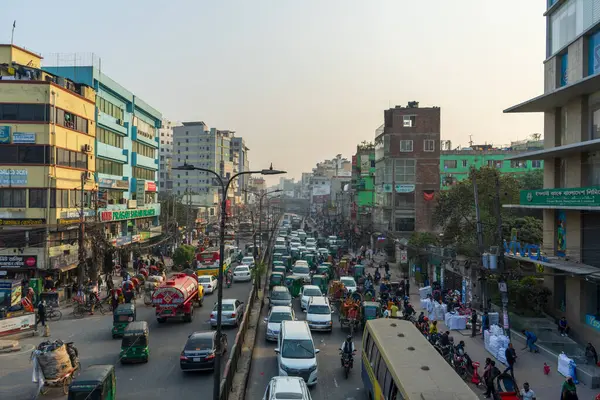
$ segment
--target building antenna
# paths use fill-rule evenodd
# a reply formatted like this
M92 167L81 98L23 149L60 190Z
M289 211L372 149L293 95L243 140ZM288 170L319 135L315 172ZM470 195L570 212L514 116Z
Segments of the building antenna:
M12 28L11 39L11 45L15 44L14 43L14 34L16 26L16 20L14 20Z
M472 147L473 145L472 135L469 135L469 147Z

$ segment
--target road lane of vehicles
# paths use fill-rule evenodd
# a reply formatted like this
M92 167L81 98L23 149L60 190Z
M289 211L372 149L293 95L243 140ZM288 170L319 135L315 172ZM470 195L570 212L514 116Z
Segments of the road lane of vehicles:
M236 326L237 327L240 323L242 319L244 310L243 306L243 302L236 299L222 299L222 315L221 319L222 325ZM210 316L210 323L212 327L217 327L218 305L215 301L213 310Z
M282 321L294 321L296 320L293 309L287 306L275 306L270 309L268 316L264 320L267 325L266 336L265 336L267 341L277 341L281 326Z
M318 380L318 370L317 355L320 350L315 348L312 336L306 321L282 321L281 328L278 338L277 348L275 350L277 357L279 376L297 376L303 378L307 385L311 386L316 384Z

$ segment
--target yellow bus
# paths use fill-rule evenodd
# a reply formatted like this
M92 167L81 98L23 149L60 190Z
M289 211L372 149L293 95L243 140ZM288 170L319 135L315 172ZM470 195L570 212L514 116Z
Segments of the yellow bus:
M213 247L205 250L197 255L198 264L196 268L196 273L198 276L209 275L217 276L219 271L220 255L220 251L218 247ZM224 274L228 273L235 255L235 247L227 245L225 247L225 253L223 269Z
M368 320L363 334L362 349L362 364L361 373L364 386L370 400L477 400L478 397L463 380L433 347L411 322L402 320L384 319Z

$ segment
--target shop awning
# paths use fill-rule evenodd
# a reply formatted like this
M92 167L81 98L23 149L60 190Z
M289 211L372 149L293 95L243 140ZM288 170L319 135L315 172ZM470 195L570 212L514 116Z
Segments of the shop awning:
M77 268L78 264L70 264L72 265L68 265L59 267L59 271L62 272L64 272Z
M530 258L510 254L506 254L505 257L516 260L538 264L545 267L554 269L572 275L584 277L592 277L596 279L600 278L600 268L585 264L560 259L556 257L546 257L548 261L541 261Z
M600 139L593 139L575 143L539 150L521 153L517 155L505 158L505 160L542 160L556 158L561 158L573 154L578 154L584 152L592 152L600 150Z

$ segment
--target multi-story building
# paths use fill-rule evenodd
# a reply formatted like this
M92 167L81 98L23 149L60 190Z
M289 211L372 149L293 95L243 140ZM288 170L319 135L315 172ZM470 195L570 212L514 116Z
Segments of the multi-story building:
M170 121L166 119L163 119L160 131L160 139L159 168L159 192L169 192L173 190L172 168L173 142L173 128L174 124Z
M280 178L279 185L277 190L281 190L282 192L281 194L286 197L290 198L294 198L295 196L295 182L294 178L286 179L288 178Z
M236 155L238 160L237 167L237 172L242 172L250 170L249 156L249 149L246 145L245 140L241 137L234 137L231 139L232 153ZM248 189L248 184L251 176L245 175L241 175L237 178L238 180L238 189L235 196L240 196L245 203L245 193Z
M204 168L215 172L225 180L230 178L238 167L239 161L231 156L231 140L234 136L234 132L209 127L202 121L196 122L183 122L181 126L173 127L173 165L178 168L186 163L200 168ZM173 174L173 189L176 195L183 195L187 192L207 197L205 206L212 206L215 193L219 193L219 187L212 182L214 177L211 173L196 170L188 171L177 170ZM238 181L233 181L226 196L230 204L235 204L235 199L238 186Z
M305 199L309 199L310 197L310 180L312 176L312 173L307 173L303 172L302 175L300 185L300 192L299 197Z
M354 194L351 213L354 220L363 227L369 226L372 222L372 209L375 204L375 154L374 145L370 143L364 143L357 146L357 151L352 160L353 167L352 172L352 190Z
M330 160L324 160L323 162L319 162L313 170L313 174L316 176L324 176L330 178L337 176L351 176L352 166L351 161L347 160L346 158L342 158L341 154L338 154L336 157Z
M96 131L95 116L96 93L92 86L56 76L41 69L42 56L14 45L0 45L0 276L11 277L66 273L78 266L78 229L72 225L80 222L81 208L87 218L95 218L94 203L97 187L94 177L96 166L94 155Z
M600 63L598 59L600 48L600 13L594 12L597 0L549 0L545 15L547 22L546 57L544 64L544 93L504 111L508 113L536 112L544 113L544 149L509 157L511 161L544 160L544 190L522 191L519 207L543 209L543 259L534 261L543 271L544 284L553 292L547 311L555 317L566 316L571 328L571 336L598 345L600 298L600 151ZM508 256L524 261L532 261L527 257L520 257L511 251Z
M85 63L80 61L83 57L77 57L78 62L70 65L45 65L43 69L57 75L91 87L96 91L95 108L96 141L94 146L96 177L98 185L98 205L99 221L105 223L104 232L115 247L124 247L135 243L148 242L152 237L161 236L161 227L159 222L160 208L157 197L159 130L162 125L162 114L131 92L103 73L95 62Z
M497 168L503 174L509 174L518 175L530 172L537 169L541 170L543 167L543 160L509 160L506 158L514 156L525 150L531 150L543 148L543 141L539 140L534 141L516 142L509 146L499 147L495 147L491 145L470 145L469 147L452 149L448 141L442 141L442 149L440 155L440 186L442 190L448 189L453 185L468 178L472 168L479 169L484 166Z
M392 232L397 235L407 235L414 231L433 231L432 215L435 207L435 197L440 185L440 107L419 107L419 102L409 102L407 107L397 106L384 112L383 133L379 127L375 141L376 206L374 212L374 227L383 233Z

